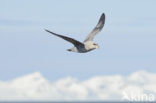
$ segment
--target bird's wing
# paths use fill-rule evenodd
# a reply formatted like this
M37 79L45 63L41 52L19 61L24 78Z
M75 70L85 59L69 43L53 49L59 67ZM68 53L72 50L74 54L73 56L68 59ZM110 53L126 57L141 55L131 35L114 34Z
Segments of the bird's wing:
M57 34L45 29L45 31L49 32L50 33L63 39L71 43L75 46L81 45L85 45L84 44L72 38L71 38Z
M96 26L92 31L86 38L84 41L84 42L91 41L93 40L95 35L102 30L103 27L105 22L105 14L103 13L100 18L98 24Z

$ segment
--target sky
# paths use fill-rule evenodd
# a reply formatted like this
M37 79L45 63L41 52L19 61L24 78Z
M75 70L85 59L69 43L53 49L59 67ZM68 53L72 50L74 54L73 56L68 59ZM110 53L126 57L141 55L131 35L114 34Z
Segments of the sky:
M156 0L132 0L128 1L122 0L76 0L78 1L68 0L64 1L58 0L27 0L23 1L19 0L0 0L0 80L2 81L11 80L17 77L36 72L40 72L44 77L51 81L54 81L69 76L76 78L80 80L85 80L94 76L107 75L129 75L129 74L140 70L144 70L148 72L156 73L156 29L155 31L156 23L156 5ZM60 34L72 37L82 42L96 25L102 13L105 13L106 17L106 21L103 30L95 37L94 41L99 44L100 48L96 50L84 54L76 53L72 53L65 50L72 47L73 45L63 40L44 31L44 28Z

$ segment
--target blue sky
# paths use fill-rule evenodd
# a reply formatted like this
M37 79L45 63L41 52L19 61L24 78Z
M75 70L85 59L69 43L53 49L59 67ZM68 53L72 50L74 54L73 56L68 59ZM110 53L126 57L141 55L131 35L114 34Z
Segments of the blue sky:
M54 80L68 76L72 76L83 80L93 76L100 75L109 75L120 74L125 75L142 69L151 72L156 72L155 67L156 69L156 29L155 31L156 23L156 12L155 14L156 6L155 7L156 1L152 0L131 0L127 1L123 0L76 0L78 1L68 0L64 1L58 0L27 0L23 1L19 0L1 0L0 3L0 80L9 80L16 77L26 74L34 72L39 71L46 77L50 80ZM94 41L98 43L101 48L85 54L82 54L67 52L66 49L71 48L73 45L44 31L45 28L57 33L75 38L81 41L83 41L88 34L95 26L100 16L104 12L106 16L106 22L104 27L102 31L96 37Z

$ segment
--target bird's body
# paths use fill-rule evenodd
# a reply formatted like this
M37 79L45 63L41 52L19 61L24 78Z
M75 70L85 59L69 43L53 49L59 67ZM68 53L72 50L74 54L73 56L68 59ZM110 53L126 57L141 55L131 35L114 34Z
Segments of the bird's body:
M96 47L92 46L93 42L89 41L90 42L85 42L84 45L77 46L67 50L70 51L82 53L85 53L95 49L99 47L98 46Z
M55 33L48 30L45 30L48 32L61 38L67 41L72 43L74 46L74 47L70 49L66 49L69 51L81 53L85 53L98 48L100 47L95 43L93 41L95 35L102 30L103 27L105 22L105 17L104 12L101 16L99 21L95 28L93 30L87 37L84 41L83 43L76 40L72 38L60 35Z

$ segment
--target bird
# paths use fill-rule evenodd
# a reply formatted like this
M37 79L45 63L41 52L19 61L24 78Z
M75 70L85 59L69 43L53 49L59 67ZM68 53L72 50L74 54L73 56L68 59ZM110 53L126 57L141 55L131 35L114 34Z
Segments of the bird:
M79 53L86 53L95 49L99 48L99 45L97 43L93 42L94 36L99 33L102 29L105 23L105 15L103 12L97 24L93 30L91 31L83 42L81 42L72 38L58 34L53 32L46 29L44 30L46 31L65 40L73 44L74 46L73 48L69 49L67 49L67 51Z

